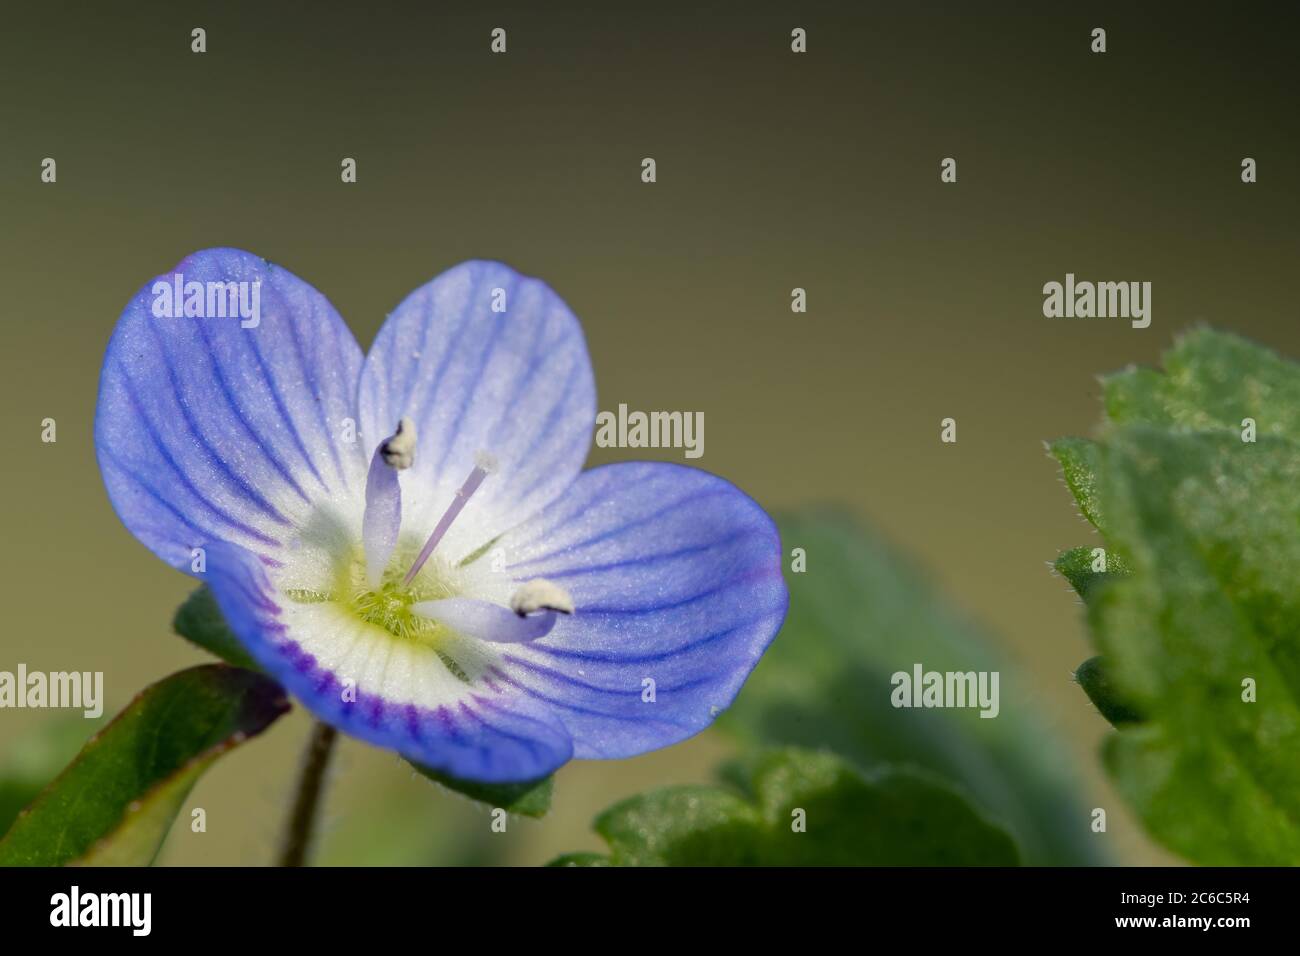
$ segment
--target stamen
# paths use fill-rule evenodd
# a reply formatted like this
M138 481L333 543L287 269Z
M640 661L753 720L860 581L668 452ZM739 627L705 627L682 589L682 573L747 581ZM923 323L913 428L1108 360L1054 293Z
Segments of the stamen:
M367 582L372 590L378 589L382 581L383 573L397 545L401 521L401 492L396 469L409 467L413 460L415 445L415 433L413 423L404 417L399 424L396 434L379 445L374 455L368 472L365 490L365 507L362 524L362 538L366 564Z
M495 469L496 461L489 455L481 454L474 469L456 493L452 502L434 529L403 581L403 586L409 586L470 498L475 492L489 473Z
M549 634L556 624L559 612L549 609L536 614L520 615L501 605L470 598L455 597L439 600L419 602L410 605L410 611L420 617L438 622L463 635L493 643L526 643L537 640Z

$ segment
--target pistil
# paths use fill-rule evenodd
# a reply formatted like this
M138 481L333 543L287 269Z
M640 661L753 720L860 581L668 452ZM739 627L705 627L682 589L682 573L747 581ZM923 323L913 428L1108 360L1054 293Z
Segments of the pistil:
M409 586L433 552L463 508L485 479L495 468L495 460L489 455L481 454L474 468L461 487L457 490L449 507L437 524L411 567L403 579L403 586Z

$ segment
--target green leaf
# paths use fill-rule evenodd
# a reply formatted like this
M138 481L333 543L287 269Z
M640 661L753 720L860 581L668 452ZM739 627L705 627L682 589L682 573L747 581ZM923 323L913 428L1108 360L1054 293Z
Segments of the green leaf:
M412 763L413 767L426 777L457 792L495 808L503 809L510 813L536 818L544 816L550 809L553 791L553 777L520 783L498 784L483 783L455 778L427 767Z
M22 810L31 803L67 763L73 758L89 736L101 725L101 720L63 714L46 719L31 732L13 741L0 760L0 836L4 835Z
M1132 368L1103 378L1105 404L1108 417L1115 424L1147 423L1169 430L1190 431L1229 430L1240 433L1243 418L1255 419L1259 435L1293 437L1300 434L1300 367L1267 348L1238 336L1201 328L1180 338L1163 357L1164 374L1152 369Z
M1054 569L1067 579L1078 595L1086 602L1090 600L1100 586L1111 580L1128 575L1130 571L1127 562L1118 553L1104 552L1105 570L1096 570L1098 559L1094 548L1080 547L1063 552L1053 564Z
M1129 574L1102 587L1084 579L1089 624L1101 656L1080 667L1079 682L1105 716L1121 729L1105 745L1104 760L1117 785L1157 839L1195 862L1211 864L1300 864L1300 607L1295 581L1300 573L1300 366L1240 337L1202 329L1181 338L1163 358L1164 370L1131 368L1103 379L1108 428L1090 467L1094 475L1090 500L1105 511L1107 555L1123 554ZM1253 420L1256 442L1243 441L1244 419ZM1255 688L1252 702L1242 684Z
M1107 440L1100 478L1115 542L1132 561L1133 575L1104 588L1089 607L1089 620L1115 689L1149 719L1107 740L1105 760L1117 784L1158 839L1195 862L1218 865L1300 864L1300 587L1300 446L1273 437L1245 444L1235 432L1186 433L1138 425L1115 431ZM1245 680L1254 681L1258 700L1243 700Z
M1027 862L1039 865L1100 863L1102 851L1085 826L1077 825L1088 816L1078 796L1083 789L1071 766L1069 752L1039 713L1027 683L970 622L943 602L923 573L913 569L881 541L858 528L855 519L833 510L790 516L780 521L784 547L806 549L807 571L785 574L792 598L786 624L719 723L751 745L786 745L829 749L866 770L882 763L916 766L952 783L969 796L982 813L1011 832ZM916 663L937 671L999 671L1001 712L996 719L981 718L977 709L895 709L891 704L892 674L911 671Z
M1098 529L1102 529L1102 514L1097 495L1096 480L1097 463L1100 451L1096 443L1085 439L1066 437L1048 444L1049 454L1058 461L1062 468L1063 479L1077 502L1084 517Z
M611 865L609 857L597 853L585 852L576 852L559 856L546 865L550 867L607 867Z
M771 829L767 853L790 865L913 865L924 866L1019 865L1019 853L1007 832L985 821L961 794L933 778L915 771L890 769L864 775L830 754L790 751L768 755L759 761L753 787L758 794L763 815ZM791 825L796 809L803 809L809 822L807 833L795 833Z
M1105 409L1109 422L1116 425L1147 424L1173 431L1231 431L1239 435L1247 418L1254 420L1258 436L1291 437L1300 436L1300 367L1265 347L1238 336L1208 329L1199 329L1182 336L1163 357L1165 372L1136 366L1102 377ZM1063 438L1049 444L1049 452L1061 465L1064 479L1085 517L1097 528L1102 529L1097 474L1101 453L1100 445L1080 438Z
M933 866L1016 865L1019 861L1015 845L1006 833L983 820L961 796L933 778L911 771L889 770L866 776L831 754L789 749L768 752L757 759L751 782L753 801L719 787L683 786L665 788L621 802L597 817L595 828L611 849L608 859L591 854L572 854L555 860L551 865L690 866L929 865Z
M15 822L0 844L0 865L56 866L72 863L102 865L147 865L153 860L193 783L220 755L262 731L290 708L281 688L264 676L219 663L189 668L150 686L83 748L77 757Z
M1145 719L1139 710L1116 689L1110 674L1110 668L1103 657L1097 656L1084 661L1075 672L1075 678L1091 701L1108 722L1117 727L1141 722Z
M610 847L610 864L620 866L675 865L731 866L760 864L765 827L759 811L738 796L720 788L704 786L674 786L624 800L597 817L594 828Z
M202 585L190 594L177 610L173 620L173 630L179 635L224 661L235 666L259 672L260 667L247 652L241 643L229 629L214 596L206 585Z

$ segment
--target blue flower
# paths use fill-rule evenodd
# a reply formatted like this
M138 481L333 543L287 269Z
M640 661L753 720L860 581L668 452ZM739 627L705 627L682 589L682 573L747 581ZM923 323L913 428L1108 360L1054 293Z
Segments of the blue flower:
M596 421L593 375L579 321L548 285L491 261L464 262L415 291L391 314L365 357L336 310L318 291L285 270L243 251L216 248L196 253L142 288L123 312L106 352L94 428L98 458L110 499L126 527L164 562L207 581L230 627L255 660L318 717L349 734L456 777L492 783L543 777L571 758L622 758L675 743L701 731L732 700L781 625L788 602L776 529L763 510L733 485L704 471L667 463L627 462L582 471Z

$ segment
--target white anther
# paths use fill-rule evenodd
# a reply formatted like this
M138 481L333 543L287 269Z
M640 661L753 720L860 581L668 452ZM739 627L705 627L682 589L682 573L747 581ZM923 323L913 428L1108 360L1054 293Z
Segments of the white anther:
M400 420L395 434L381 443L380 450L386 465L398 470L408 469L413 466L416 442L416 429L412 420L404 417Z
M550 610L572 615L574 608L572 598L564 589L552 582L545 579L538 578L527 582L519 587L511 598L510 607L520 617L542 610Z

